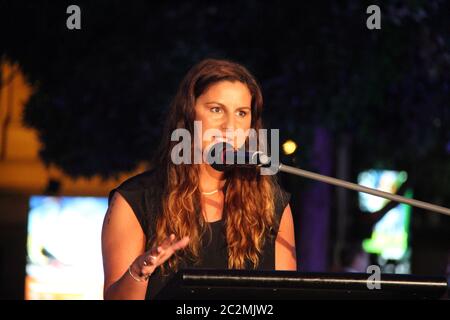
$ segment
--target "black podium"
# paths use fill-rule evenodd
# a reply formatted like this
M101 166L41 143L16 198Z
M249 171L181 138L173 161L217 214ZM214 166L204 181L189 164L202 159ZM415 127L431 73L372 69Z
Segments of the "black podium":
M448 285L445 277L382 274L374 289L375 282L368 279L371 274L355 273L308 273L284 271L217 270L187 269L180 271L171 277L155 298L162 300L286 300L309 299L442 299L447 293Z

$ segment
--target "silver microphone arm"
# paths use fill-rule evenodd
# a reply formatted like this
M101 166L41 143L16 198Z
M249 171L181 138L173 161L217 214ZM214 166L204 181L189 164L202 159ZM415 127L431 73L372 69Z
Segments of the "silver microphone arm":
M450 216L450 209L440 206L421 201L416 200L370 188L353 183L338 179L315 173L304 170L294 167L282 164L279 164L279 171L280 171L315 180L350 189L395 201L407 204L413 206L443 214Z

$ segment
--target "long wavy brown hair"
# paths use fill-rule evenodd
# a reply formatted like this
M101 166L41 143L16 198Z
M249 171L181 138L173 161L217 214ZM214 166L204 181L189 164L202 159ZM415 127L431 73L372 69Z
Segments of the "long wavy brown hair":
M191 68L182 81L170 106L161 143L153 161L162 188L161 201L156 220L156 230L150 236L148 246L162 241L172 232L179 238L189 235L190 241L187 247L173 255L162 267L163 274L168 270L176 271L181 260L189 260L195 264L199 262L203 235L211 229L205 220L200 208L201 198L199 187L199 164L174 164L170 157L172 148L179 142L171 141L171 134L175 129L186 128L194 137L195 101L210 85L220 81L240 81L248 87L252 97L251 108L251 128L258 130L263 128L261 116L263 103L262 93L256 80L244 66L228 60L205 59ZM271 231L274 227L274 192L278 184L274 176L261 175L258 168L234 168L225 172L223 218L225 222L225 232L228 248L228 268L234 269L257 268L267 236L274 236Z

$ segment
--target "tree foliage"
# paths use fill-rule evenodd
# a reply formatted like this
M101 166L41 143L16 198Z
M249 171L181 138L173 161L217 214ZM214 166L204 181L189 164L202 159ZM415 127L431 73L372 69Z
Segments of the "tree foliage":
M266 125L281 129L283 137L294 138L300 144L302 164L307 167L314 161L308 157L314 127L324 126L337 137L343 133L351 135L357 155L355 159L358 168L381 166L414 169L416 175L431 178L440 191L444 181L450 181L448 141L450 137L449 76L450 72L448 2L438 0L376 2L382 11L382 30L366 29L367 8L373 1L332 1L279 3L253 0L243 2L205 2L193 1L177 3L133 1L78 2L82 12L82 29L77 31L66 29L66 9L69 3L38 2L3 2L0 17L4 34L3 53L21 65L35 91L26 107L25 122L38 130L43 146L40 154L45 162L55 164L74 177L100 174L105 177L133 169L138 163L149 159L158 141L164 114L181 78L191 65L205 57L228 58L243 63L256 75L264 89Z

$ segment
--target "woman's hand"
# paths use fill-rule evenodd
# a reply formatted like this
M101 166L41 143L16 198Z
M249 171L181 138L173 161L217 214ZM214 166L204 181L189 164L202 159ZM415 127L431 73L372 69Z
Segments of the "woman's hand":
M180 240L176 241L174 233L172 234L164 240L160 245L155 246L138 257L133 263L130 268L131 272L136 276L142 279L142 281L146 281L156 268L161 265L171 257L173 253L185 247L189 242L189 237L185 237Z

